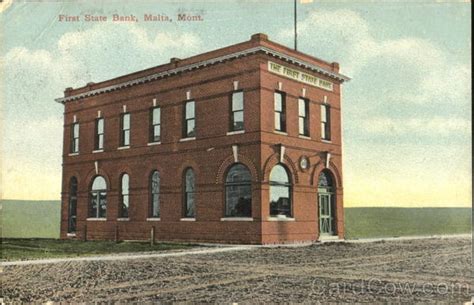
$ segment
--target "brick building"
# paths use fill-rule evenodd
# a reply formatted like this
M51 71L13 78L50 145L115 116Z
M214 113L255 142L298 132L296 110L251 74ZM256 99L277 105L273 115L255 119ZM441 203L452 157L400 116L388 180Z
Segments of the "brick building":
M61 238L137 240L143 239L263 244L287 242L314 241L323 238L340 238L344 237L341 144L341 84L349 78L340 74L338 63L329 63L270 41L265 34L256 34L248 41L184 59L173 58L166 64L76 89L66 88L63 98L56 99L65 106L64 117Z

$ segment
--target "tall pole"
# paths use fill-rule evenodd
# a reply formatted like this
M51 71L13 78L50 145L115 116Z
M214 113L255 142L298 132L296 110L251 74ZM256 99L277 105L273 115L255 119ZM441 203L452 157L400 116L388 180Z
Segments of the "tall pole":
M295 52L297 49L297 0L294 0L294 46Z

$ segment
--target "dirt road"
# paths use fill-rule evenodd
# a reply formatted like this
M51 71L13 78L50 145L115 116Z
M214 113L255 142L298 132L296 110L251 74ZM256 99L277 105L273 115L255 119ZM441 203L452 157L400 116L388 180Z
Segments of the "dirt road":
M243 303L292 301L297 302L357 301L362 302L419 302L442 301L458 304L470 300L471 278L471 240L467 237L446 239L427 239L353 244L349 243L329 243L296 248L257 248L232 252L201 254L177 257L160 257L123 261L102 261L68 262L47 265L7 266L3 268L2 283L4 302L31 301L99 302L108 301L134 302L141 301L157 301L234 302Z

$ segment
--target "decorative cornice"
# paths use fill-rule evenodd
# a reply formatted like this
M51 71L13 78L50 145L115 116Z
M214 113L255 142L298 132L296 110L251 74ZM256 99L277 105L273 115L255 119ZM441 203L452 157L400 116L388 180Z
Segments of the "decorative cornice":
M341 82L348 81L351 79L343 74L333 72L314 64L296 58L263 46L256 47L233 53L202 61L195 63L142 77L128 81L97 89L81 93L76 95L54 99L56 102L65 104L67 102L101 94L145 83L184 72L212 65L233 59L243 57L254 54L258 52L262 52L266 54L311 70Z

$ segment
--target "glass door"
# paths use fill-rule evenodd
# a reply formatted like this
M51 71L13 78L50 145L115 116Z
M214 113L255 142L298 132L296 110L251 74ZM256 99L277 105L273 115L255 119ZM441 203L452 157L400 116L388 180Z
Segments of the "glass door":
M319 210L320 230L320 234L323 235L334 235L333 220L333 214L332 216L333 211L331 201L332 203L332 198L331 194L325 193L319 195Z

